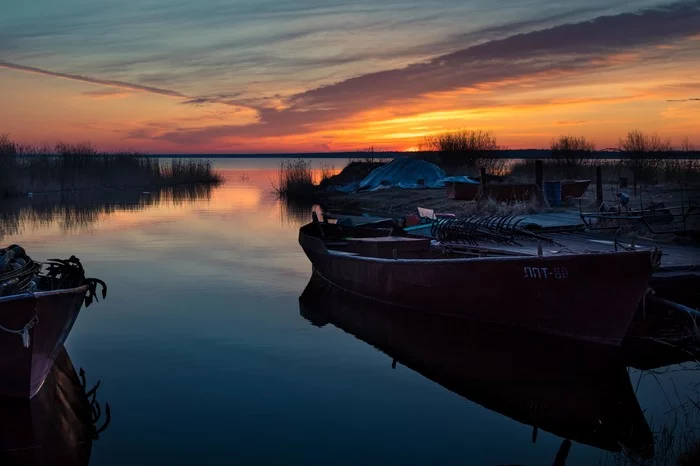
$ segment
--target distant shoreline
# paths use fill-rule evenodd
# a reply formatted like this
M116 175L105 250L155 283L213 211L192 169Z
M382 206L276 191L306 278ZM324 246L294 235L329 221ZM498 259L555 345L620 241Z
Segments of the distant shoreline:
M146 157L157 158L197 158L220 159L252 159L291 158L326 159L331 158L344 159L342 158L369 159L396 158L402 156L408 156L420 154L420 152L404 152L388 151L386 152L343 152L321 153L290 153L268 154L145 154ZM489 151L487 157L512 159L523 159L552 158L552 151L548 149L515 149L509 150ZM596 159L607 160L624 158L626 153L617 151L594 151L585 159ZM693 159L700 158L700 151L686 152L678 151L667 153L660 153L657 158L666 159L678 158L683 159Z

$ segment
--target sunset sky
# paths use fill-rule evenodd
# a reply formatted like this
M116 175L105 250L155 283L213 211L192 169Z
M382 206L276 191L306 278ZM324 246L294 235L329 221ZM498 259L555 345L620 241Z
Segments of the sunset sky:
M156 153L240 153L348 151L373 146L379 150L410 150L426 135L460 128L493 130L500 144L510 148L548 147L552 137L562 134L587 135L601 148L615 146L620 136L633 129L655 132L678 146L684 135L700 147L700 1L680 2L602 0L578 1L511 0L373 1L298 0L291 2L264 0L38 0L22 2L11 0L0 16L0 132L25 143L90 141L101 149L136 149Z

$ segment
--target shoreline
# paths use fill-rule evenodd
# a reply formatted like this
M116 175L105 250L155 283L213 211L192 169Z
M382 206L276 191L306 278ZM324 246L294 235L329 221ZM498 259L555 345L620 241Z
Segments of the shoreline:
M291 159L299 158L320 159L328 158L339 159L347 158L358 159L373 159L396 158L403 156L422 157L436 155L436 152L403 152L397 151L375 152L351 152L305 153L223 154L143 154L142 157L153 158L199 158L222 159L253 159L257 158L272 159L278 158ZM539 158L550 159L554 158L551 149L503 149L505 150L484 151L484 158L535 160ZM661 159L700 159L700 151L675 151L668 153L660 153L653 158ZM624 151L602 150L593 152L583 160L615 160L623 158Z

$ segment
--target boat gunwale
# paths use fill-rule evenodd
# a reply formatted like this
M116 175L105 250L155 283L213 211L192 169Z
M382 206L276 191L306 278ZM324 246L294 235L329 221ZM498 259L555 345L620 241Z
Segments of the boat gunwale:
M12 301L29 298L39 298L67 294L78 294L87 291L88 287L87 283L77 287L46 291L28 292L0 297L0 303L10 302Z
M568 259L582 257L591 257L603 255L610 257L615 256L625 257L635 254L644 254L649 255L651 260L652 249L647 249L631 251L588 251L576 253L564 252L560 254L552 254L540 256L536 254L529 255L524 253L498 256L451 258L439 259L441 258L429 258L425 259L419 258L386 258L367 256L356 254L346 254L342 252L327 248L322 239L299 230L300 240L316 243L322 247L325 254L350 260L357 260L374 262L389 263L423 264L432 263L448 263L453 264L470 263L478 261L521 261L526 259L549 260ZM477 246L469 246L468 248L476 251L493 252L493 248L481 248ZM302 243L302 247L306 246Z

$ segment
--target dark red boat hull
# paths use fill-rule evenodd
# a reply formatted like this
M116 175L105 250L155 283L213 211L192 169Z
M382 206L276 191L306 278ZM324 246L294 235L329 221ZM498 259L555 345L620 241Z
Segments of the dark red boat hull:
M299 242L317 273L340 288L390 304L416 310L520 326L588 341L617 345L621 343L640 303L645 295L652 268L650 252L640 252L577 254L538 257L528 256L496 258L492 257L436 260L387 259L340 254L328 250L320 239L304 232L318 226L313 224L300 230Z
M21 335L0 330L0 373L3 377L0 381L0 396L31 398L39 391L51 369L78 315L88 288L86 285L77 288L12 296L0 298L0 325L8 329L17 330L21 329L35 317L39 320L29 332L30 344L29 348L24 347Z

